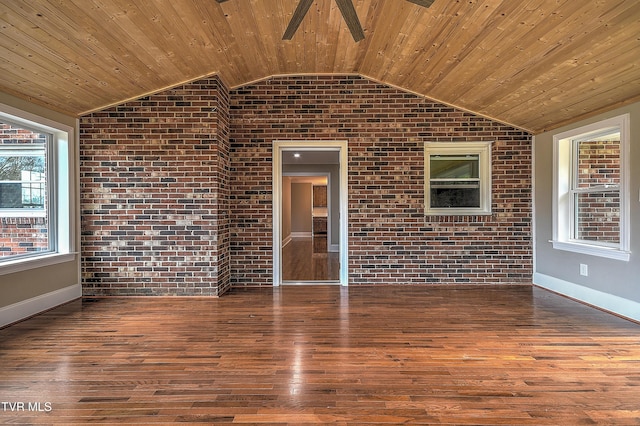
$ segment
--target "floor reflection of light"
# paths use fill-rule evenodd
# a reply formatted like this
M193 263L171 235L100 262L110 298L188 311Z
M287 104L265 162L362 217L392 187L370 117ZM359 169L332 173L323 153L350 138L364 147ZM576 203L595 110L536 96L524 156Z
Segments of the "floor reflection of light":
M304 362L303 358L304 354L304 348L300 345L296 345L294 341L294 355L293 362L291 366L291 378L289 384L289 395L298 395L302 394L304 377L303 378L304 370Z
M276 341L283 345L291 345L294 352L292 363L288 366L291 372L291 376L289 380L289 394L293 396L298 396L302 394L304 390L303 382L304 380L304 346L296 342L304 340L304 334L297 336L295 334L291 336L292 341L288 341L288 335L283 332L282 304L283 290L281 286L273 289L273 332L276 337Z
M74 378L70 366L72 362L70 355L61 355L56 363L55 378L54 382L55 386L51 388L47 387L44 387L45 393L38 396L38 400L44 401L51 406L51 411L55 409L57 405L66 402L61 400L61 397L68 395L67 389L73 381Z
M314 339L306 334L313 333L313 327L309 328L311 321L295 321L295 330L291 329L283 330L280 323L282 319L289 327L293 327L291 322L287 323L278 312L274 317L275 332L283 338L278 340L283 345L282 350L291 350L290 364L286 366L289 372L288 391L292 403L305 403L305 393L309 393L308 379L307 374L313 370L320 369L325 370L326 366L318 367L318 362L323 364L323 356L318 356L319 360L311 358L317 351L308 343ZM350 348L350 320L349 291L348 287L329 286L331 297L339 297L339 309L334 311L328 325L334 332L334 338L342 348ZM341 367L347 360L342 357L340 351L333 351L332 367ZM282 289L274 291L274 308L281 303ZM334 293L338 288L339 294ZM314 382L311 387L315 386Z
M348 347L350 342L349 336L350 336L349 294L349 288L345 286L341 286L340 289L340 335L341 343L343 347Z

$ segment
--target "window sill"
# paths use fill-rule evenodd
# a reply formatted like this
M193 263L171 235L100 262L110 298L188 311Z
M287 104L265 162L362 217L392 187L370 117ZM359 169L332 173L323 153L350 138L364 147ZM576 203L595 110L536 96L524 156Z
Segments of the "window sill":
M630 257L630 252L614 248L603 247L592 245L571 242L557 241L550 240L554 249L567 251L595 256L624 261L629 261Z
M0 263L0 275L5 275L24 271L49 266L69 262L74 260L77 253L54 253L52 254L48 254L35 257L24 258L3 262Z
M0 218L43 218L47 216L46 211L42 209L0 209Z

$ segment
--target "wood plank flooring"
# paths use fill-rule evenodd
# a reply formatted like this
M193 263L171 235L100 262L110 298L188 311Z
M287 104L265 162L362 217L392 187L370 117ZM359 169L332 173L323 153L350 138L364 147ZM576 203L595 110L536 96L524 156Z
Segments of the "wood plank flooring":
M282 248L282 277L283 281L303 282L318 281L339 281L339 252L326 252L326 235L321 243L317 245L319 238L295 238ZM324 252L315 249L322 244L324 245Z
M189 422L200 424L341 424L420 424L529 425L640 424L640 326L536 288L522 286L466 288L390 286L375 287L293 286L276 288L235 290L219 299L193 298L110 298L75 301L0 331L0 423L29 424L169 424Z

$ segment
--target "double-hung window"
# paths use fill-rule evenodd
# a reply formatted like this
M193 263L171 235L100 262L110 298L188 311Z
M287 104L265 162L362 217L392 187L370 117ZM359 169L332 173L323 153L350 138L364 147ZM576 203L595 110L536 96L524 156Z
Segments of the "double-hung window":
M554 205L553 244L554 248L616 259L629 260L629 242L627 178L628 169L625 164L629 137L629 118L627 114L586 126L554 136Z
M491 213L491 142L462 142L456 143L426 142L425 147L425 214L430 215L482 215Z

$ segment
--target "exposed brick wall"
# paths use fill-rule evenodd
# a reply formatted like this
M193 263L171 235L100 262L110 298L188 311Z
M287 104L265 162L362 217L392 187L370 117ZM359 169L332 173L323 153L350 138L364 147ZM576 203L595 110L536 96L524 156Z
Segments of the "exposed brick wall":
M218 295L222 295L231 288L230 252L231 236L230 231L231 227L230 206L230 176L231 172L230 157L230 136L229 132L230 126L229 118L230 102L228 89L218 81L220 86L216 94L217 102L216 108L217 116L217 143L214 148L215 152L210 183L213 195L212 201L215 205L215 229L217 257L217 273Z
M530 283L532 274L531 219L531 134L363 78L334 76L277 77L228 92L217 79L205 80L84 117L81 121L81 162L83 281L85 294L221 294L231 286L272 285L272 140L347 140L349 145L349 279L351 284L500 283ZM424 217L423 141L472 141L493 140L493 215Z
M183 86L83 117L80 124L80 135L82 234L82 265L84 295L219 295L230 288L229 249L229 103L228 90L216 77Z
M48 250L48 226L46 217L33 217L26 216L22 217L0 217L0 257L5 257L24 254L46 250ZM18 146L21 144L29 144L36 143L41 144L46 142L46 135L17 126L5 123L0 123L0 143L4 146Z
M233 286L272 285L272 140L348 140L349 210L349 284L500 283L530 283L532 275L531 134L360 77L320 76L274 78L231 91L231 213L232 217L231 278ZM423 141L475 141L494 140L492 155L493 214L489 216L455 217L424 217Z

